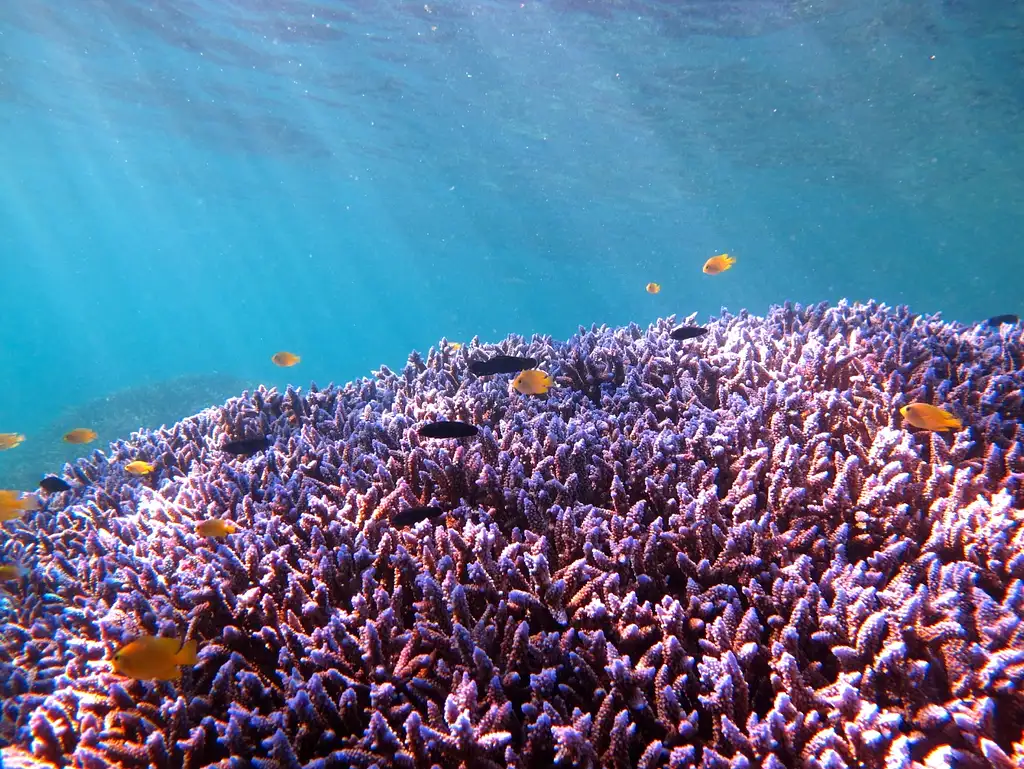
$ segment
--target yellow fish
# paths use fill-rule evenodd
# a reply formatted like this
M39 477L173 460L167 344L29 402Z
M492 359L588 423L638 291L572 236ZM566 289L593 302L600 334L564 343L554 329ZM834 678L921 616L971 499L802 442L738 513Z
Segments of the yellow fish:
M74 444L85 444L94 441L98 436L96 432L87 428L75 428L63 436L63 441Z
M542 395L547 393L553 384L553 378L546 372L539 369L531 369L520 372L515 378L512 383L512 387L521 394L530 395Z
M197 523L195 529L196 533L201 536L220 538L236 533L240 527L233 521L221 519L211 519Z
M463 345L462 343L456 342L452 342L448 345L454 350L458 350L462 349Z
M736 262L735 258L726 253L724 253L710 258L704 263L703 272L710 275L715 275L730 269Z
M21 444L25 439L24 434L12 433L0 433L0 451L14 448Z
M0 581L10 581L18 579L24 574L24 570L19 566L15 564L4 564L0 566Z
M144 680L177 680L181 674L179 666L197 664L197 643L193 640L182 642L175 638L154 636L143 636L128 644L113 655L112 666L116 673L132 678Z
M295 365L300 362L301 357L290 352L285 351L281 351L274 354L271 359L274 364L281 367L290 367Z
M962 422L949 412L941 408L924 403L912 403L900 409L901 416L913 427L933 431L959 430L963 427Z
M32 511L40 509L40 504L37 497L33 494L22 494L16 491L8 490L0 490L0 523L18 519L25 511Z
M656 294L660 292L661 288L660 284L655 282L651 282L646 285L646 291L651 294Z
M154 471L155 465L145 461L137 460L125 465L125 471L131 475L136 476L141 476L146 475Z

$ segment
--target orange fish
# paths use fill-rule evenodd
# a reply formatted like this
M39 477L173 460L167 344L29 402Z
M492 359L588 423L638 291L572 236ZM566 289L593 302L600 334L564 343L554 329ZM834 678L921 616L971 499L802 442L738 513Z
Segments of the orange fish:
M22 494L18 491L8 490L0 490L0 522L16 520L26 511L32 511L40 509L40 504L37 497L33 494Z
M661 288L660 284L655 282L651 282L646 285L646 291L651 294L656 294L660 292Z
M703 273L711 275L715 275L730 269L737 260L726 253L712 257L706 261L703 267Z
M125 471L129 474L135 476L141 476L146 475L154 471L155 465L145 461L137 460L125 465Z
M195 531L198 535L207 537L222 538L228 535L236 533L240 527L233 521L221 519L210 519L196 523Z
M912 403L900 409L901 416L913 427L933 431L959 430L963 427L962 422L949 412L941 408L924 403Z
M181 676L180 666L197 664L197 645L195 640L182 642L175 638L165 637L156 637L146 635L139 638L123 647L113 655L112 666L116 673L132 678L143 680L176 680Z
M274 354L271 359L274 364L281 367L290 367L295 365L300 362L301 357L290 352L285 351L281 351Z
M553 378L546 372L539 369L529 369L519 373L512 382L512 387L521 394L530 395L542 395L547 393L553 384Z
M0 581L12 581L20 578L24 573L24 569L16 564L4 564L0 566Z
M96 432L88 428L75 428L63 436L63 441L74 444L85 444L96 440L98 436Z
M453 350L458 350L462 348L463 344L459 342L450 342L449 345Z
M0 433L0 451L14 448L21 444L25 439L24 434L12 433Z

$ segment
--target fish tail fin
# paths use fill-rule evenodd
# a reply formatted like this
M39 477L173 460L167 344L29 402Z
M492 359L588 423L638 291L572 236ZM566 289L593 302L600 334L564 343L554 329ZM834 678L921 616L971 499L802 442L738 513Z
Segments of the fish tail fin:
M193 639L184 641L180 649L176 655L177 664L182 665L193 665L197 664L197 642Z

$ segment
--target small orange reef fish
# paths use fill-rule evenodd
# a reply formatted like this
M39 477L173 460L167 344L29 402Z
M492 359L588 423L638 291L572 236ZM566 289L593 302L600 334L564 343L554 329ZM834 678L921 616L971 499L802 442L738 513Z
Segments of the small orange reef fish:
M14 448L21 444L25 440L25 436L23 434L13 433L0 433L0 451Z
M24 512L38 510L41 506L35 494L21 494L21 492L10 490L0 490L0 523L18 519Z
M660 284L655 282L651 282L646 285L646 291L651 294L656 294L660 292L661 288Z
M450 342L449 345L453 350L458 350L462 349L463 345L462 343L458 342Z
M143 680L177 680L181 675L180 666L197 664L197 643L193 640L182 642L177 638L142 636L124 647L113 655L112 666L116 673L132 678Z
M542 395L547 393L553 384L553 378L546 372L539 369L529 369L516 376L512 383L512 387L521 394L528 395Z
M281 351L274 354L271 359L274 364L280 367L290 367L295 365L300 362L301 357L290 352L285 351Z
M933 431L959 430L963 427L961 421L944 409L924 403L912 403L900 409L900 413L912 427Z
M24 570L19 566L15 564L4 564L0 566L0 581L12 581L20 578L24 574Z
M63 441L73 444L86 444L96 440L98 436L96 432L88 428L75 428L63 436Z
M710 258L704 263L703 270L704 274L715 275L721 273L729 269L735 264L736 259L724 253Z
M146 475L154 471L155 465L145 461L137 460L125 465L125 471L129 474L135 476L141 476Z
M221 519L210 519L196 524L195 530L198 535L202 536L220 538L236 533L240 527L233 521Z

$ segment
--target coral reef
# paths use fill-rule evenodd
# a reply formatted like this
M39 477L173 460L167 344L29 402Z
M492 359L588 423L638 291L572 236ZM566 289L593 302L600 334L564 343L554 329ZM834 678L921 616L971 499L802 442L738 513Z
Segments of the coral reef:
M0 736L5 766L145 767L523 767L885 768L950 766L1001 769L1024 765L1024 435L1024 351L1019 328L966 327L879 304L774 308L765 319L724 314L701 340L673 342L668 319L649 328L591 328L563 344L539 337L412 355L402 373L387 370L340 388L252 392L161 431L144 432L68 469L75 487L6 529L2 553L32 568L0 612ZM110 673L111 651L143 632L197 639L200 662L177 682L136 682ZM506 375L479 379L466 373L468 360L495 352L536 357L563 384L543 398L510 393ZM897 410L913 400L949 407L966 427L946 435L905 429ZM437 417L473 422L481 434L466 440L424 440L414 426ZM402 508L428 504L452 508L446 519L398 530L388 519ZM242 530L222 541L196 537L193 521L216 516L237 520ZM217 452L218 444L268 434L275 443L247 458ZM152 479L131 479L122 464L141 457L159 465Z

